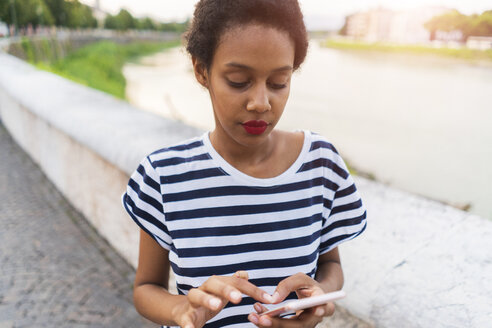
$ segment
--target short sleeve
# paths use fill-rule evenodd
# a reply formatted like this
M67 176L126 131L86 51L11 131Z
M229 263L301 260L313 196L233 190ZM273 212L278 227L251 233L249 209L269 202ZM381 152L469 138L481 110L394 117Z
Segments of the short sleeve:
M328 178L337 188L326 197L324 201L325 210L323 216L323 222L321 234L320 255L325 253L333 249L343 242L353 239L362 233L366 227L366 219L367 213L353 179L348 170L343 160L335 150L334 156Z
M122 196L122 202L124 207L130 216L135 222L142 229L161 245L165 249L170 250L172 244L172 240L166 225L163 209L162 197L160 185L160 178L147 156L139 165L137 169L131 176L128 183L126 191Z

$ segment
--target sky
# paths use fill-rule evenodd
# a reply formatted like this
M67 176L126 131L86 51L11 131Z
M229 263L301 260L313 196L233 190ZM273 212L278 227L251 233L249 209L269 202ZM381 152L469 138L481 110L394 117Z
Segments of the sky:
M323 17L330 21L336 25L342 24L345 16L352 13L382 6L390 9L399 10L410 9L422 6L435 5L448 7L457 9L465 14L481 13L483 11L492 9L492 0L341 0L299 0L305 17L307 25L320 23ZM99 0L102 9L112 14L117 13L121 8L125 8L131 12L133 16L138 17L148 16L161 21L183 21L192 15L196 0ZM82 0L80 1L89 5L93 5L96 0Z

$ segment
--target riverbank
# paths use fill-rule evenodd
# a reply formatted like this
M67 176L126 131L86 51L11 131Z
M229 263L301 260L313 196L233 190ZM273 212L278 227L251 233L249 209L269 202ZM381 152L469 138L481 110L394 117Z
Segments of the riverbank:
M463 209L470 207L470 212L492 219L489 186L485 183L492 178L492 149L486 146L492 144L492 134L487 125L492 115L488 98L492 85L492 68L469 64L460 60L444 60L440 57L382 54L353 51L340 51L320 46L312 41L306 62L292 78L291 94L278 128L290 131L304 129L320 133L328 138L357 172L371 172L368 178ZM127 99L135 107L206 130L214 129L214 121L208 91L196 82L188 56L182 47L143 58L140 64L125 64L124 73L127 83Z
M87 45L69 54L65 57L61 59L53 61L43 61L35 62L32 58L28 61L39 68L59 75L79 83L111 94L124 100L125 96L126 81L122 73L122 70L125 63L135 61L138 57L162 51L166 49L178 46L181 42L177 40L176 41L158 42L135 42L127 44L120 44L110 41L102 41Z
M492 50L484 50L484 51L465 48L437 48L429 46L417 45L405 45L385 43L369 43L361 41L353 41L338 39L328 39L319 43L324 47L341 50L364 51L398 54L407 54L423 56L428 55L451 58L462 60L475 63L479 62L492 65Z

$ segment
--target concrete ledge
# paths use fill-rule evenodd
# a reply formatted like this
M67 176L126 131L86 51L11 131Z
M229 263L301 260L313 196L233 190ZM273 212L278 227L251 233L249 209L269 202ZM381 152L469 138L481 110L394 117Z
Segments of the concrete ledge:
M381 327L489 327L492 321L492 221L487 220L439 203L370 181L358 178L356 182L368 209L368 227L363 235L341 247L342 261L347 281L345 287L348 297L339 304L355 315Z
M492 222L441 204L386 187L378 183L359 178L357 182L369 212L367 231L357 239L340 247L346 278L345 289L349 297L339 303L346 310L379 327L487 327L492 320ZM59 189L110 243L120 253L135 267L137 262L138 227L129 219L120 204L120 197L132 172L142 158L152 150L200 134L199 130L134 109L126 103L100 92L86 88L49 73L40 71L14 57L0 53L0 115L4 124L15 139L33 158Z
M64 195L91 223L111 245L136 267L138 255L138 227L130 220L122 208L120 198L126 186L129 176L136 168L141 159L153 150L199 134L202 132L188 126L136 110L126 103L104 93L84 87L55 75L39 70L12 56L0 53L0 116L4 124L18 144L29 154Z

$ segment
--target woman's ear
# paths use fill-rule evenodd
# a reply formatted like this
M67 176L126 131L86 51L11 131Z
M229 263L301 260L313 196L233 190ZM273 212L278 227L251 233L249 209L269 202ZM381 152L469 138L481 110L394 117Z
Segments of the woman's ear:
M195 76L198 82L203 86L208 89L208 76L207 71L204 64L195 57L193 55L192 59L192 63L194 71Z

